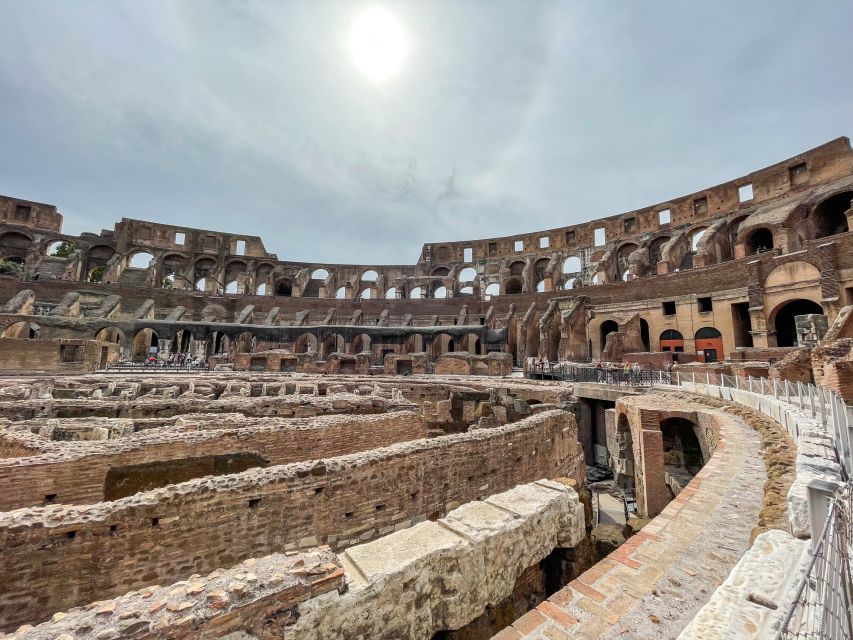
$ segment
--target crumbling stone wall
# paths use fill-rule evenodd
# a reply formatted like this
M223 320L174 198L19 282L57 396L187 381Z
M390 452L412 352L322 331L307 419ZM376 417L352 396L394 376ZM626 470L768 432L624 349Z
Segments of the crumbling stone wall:
M38 620L52 612L154 583L174 580L192 573L201 573L272 552L329 544L339 549L442 514L458 503L476 500L537 478L568 477L582 485L586 473L573 415L564 411L548 411L506 426L405 443L341 457L252 470L237 474L199 479L92 506L47 506L0 513L0 573L10 577L1 601L2 627ZM228 514L228 526L222 526L222 514ZM41 595L37 600L28 596L35 590Z

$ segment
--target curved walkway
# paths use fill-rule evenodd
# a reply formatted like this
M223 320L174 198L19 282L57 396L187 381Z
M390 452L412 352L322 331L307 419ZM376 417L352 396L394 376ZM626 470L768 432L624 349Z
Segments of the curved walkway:
M710 460L684 490L654 519L613 553L495 636L495 640L627 639L676 638L724 580L751 544L751 531L758 521L763 499L763 485L767 478L761 456L759 434L739 418L698 404L678 402L692 410L712 412L721 417L719 444ZM661 401L668 404L674 401L661 394Z

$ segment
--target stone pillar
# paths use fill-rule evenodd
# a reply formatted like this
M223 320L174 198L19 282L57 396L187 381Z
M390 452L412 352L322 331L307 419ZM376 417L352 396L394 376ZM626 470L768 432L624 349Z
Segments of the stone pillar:
M664 456L662 438L662 432L658 430L643 430L640 435L640 458L642 466L642 476L643 480L642 493L643 500L641 518L652 518L659 514L669 502L669 493L666 485L664 471Z

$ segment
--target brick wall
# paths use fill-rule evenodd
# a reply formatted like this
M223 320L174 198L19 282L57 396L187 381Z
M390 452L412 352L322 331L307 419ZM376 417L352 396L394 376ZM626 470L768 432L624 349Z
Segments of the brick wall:
M421 417L410 412L394 412L382 415L354 416L334 416L318 418L309 425L290 426L277 419L258 419L248 423L269 425L261 427L223 429L212 431L143 433L127 438L69 445L63 443L47 442L41 455L0 460L0 484L8 489L0 494L0 511L45 504L45 496L52 495L51 502L65 504L92 504L104 500L105 482L108 470L151 462L176 461L207 456L246 453L258 454L274 466L306 460L334 457L426 437L427 429ZM0 440L15 444L14 433ZM168 480L168 470L164 469L164 480Z
M52 506L24 509L0 514L0 573L8 577L0 599L0 625L7 628L48 617L54 612L150 584L174 580L277 551L328 544L340 549L429 517L438 517L456 504L471 501L536 479L566 476L584 482L585 469L574 417L565 411L550 411L501 427L416 441L326 460L250 470L240 474L199 479L95 506ZM35 601L27 594L40 593Z

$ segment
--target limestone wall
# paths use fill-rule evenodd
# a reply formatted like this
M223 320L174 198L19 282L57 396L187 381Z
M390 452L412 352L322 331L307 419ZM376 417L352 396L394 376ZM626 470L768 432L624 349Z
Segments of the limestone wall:
M548 411L506 426L393 445L366 453L247 471L239 474L199 479L92 506L49 506L23 509L0 514L0 574L8 577L0 602L2 627L44 618L54 611L157 582L164 582L230 565L250 557L326 543L340 549L445 513L457 504L479 499L537 478L570 477L582 484L585 471L574 416L564 411ZM37 601L25 595L36 592L41 595Z

